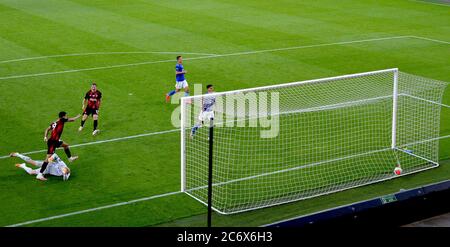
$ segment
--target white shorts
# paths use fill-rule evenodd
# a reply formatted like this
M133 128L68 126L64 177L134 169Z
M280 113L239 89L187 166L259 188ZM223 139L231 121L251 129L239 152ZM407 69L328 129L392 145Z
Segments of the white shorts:
M176 89L180 89L188 87L188 84L186 80L182 81L177 81L175 87Z
M200 121L204 121L214 119L214 111L204 111L200 113L198 118Z

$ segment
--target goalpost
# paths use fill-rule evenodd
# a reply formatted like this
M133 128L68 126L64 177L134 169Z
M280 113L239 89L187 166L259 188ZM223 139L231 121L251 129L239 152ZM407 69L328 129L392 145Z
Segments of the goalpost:
M448 83L399 72L397 68L384 70L298 82L181 98L181 190L206 205L211 199L212 209L223 214L236 213L319 196L398 177L393 171L397 164L403 169L402 176L439 166L439 127L443 93ZM215 97L214 119L213 123L214 137L210 136L210 123L207 119L192 138L191 128L198 123L204 97ZM211 192L208 197L208 178L211 161L213 166Z

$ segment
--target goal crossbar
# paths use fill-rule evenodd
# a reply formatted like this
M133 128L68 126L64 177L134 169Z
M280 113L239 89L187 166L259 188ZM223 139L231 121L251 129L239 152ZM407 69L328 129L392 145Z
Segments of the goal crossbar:
M379 74L398 71L398 68L392 68L390 69L378 70L374 71L359 73L345 75L332 77L327 77L325 78L308 80L292 82L282 84L265 86L259 87L242 89L236 90L232 90L224 92L218 92L207 95L209 96L232 95L232 94L245 93L267 90L278 89L306 84L310 84L321 83L339 80L344 79L349 79ZM183 97L182 100L187 100L185 101L204 98L205 94L197 95Z

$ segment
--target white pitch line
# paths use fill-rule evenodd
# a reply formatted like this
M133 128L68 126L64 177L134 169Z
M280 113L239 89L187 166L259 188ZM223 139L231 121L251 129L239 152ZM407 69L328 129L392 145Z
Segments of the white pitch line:
M233 56L246 55L262 53L270 52L283 51L299 49L312 48L323 47L328 46L341 45L350 44L361 43L379 41L397 39L411 38L413 36L394 36L392 37L377 38L369 39L358 40L346 41L329 43L325 43L312 45L307 45L290 47L282 48L269 49L254 51L249 51L233 53L220 55L212 56L215 57L222 57Z
M170 133L179 131L181 129L174 129L170 130L155 132L146 133L135 135L110 139L97 141L85 143L70 145L71 148L77 147L86 146L104 143L120 141L124 140L137 138L142 137L157 135L162 134ZM46 152L48 150L44 149L43 150L39 150L21 153L26 155L31 154ZM0 159L10 158L9 154L4 156L0 156Z
M7 60L0 61L0 64L4 63L8 63L24 61L35 60L50 58L67 57L83 56L102 55L113 55L134 54L178 54L195 55L212 56L217 54L200 53L184 52L149 52L134 51L130 52L100 52L80 53L68 54L52 55L42 56L32 57L22 58Z
M417 36L398 36L396 37L389 37L376 39L362 40L341 42L324 44L283 48L274 49L270 50L265 50L249 52L244 52L210 56L186 59L184 60L207 59L205 58L243 55L277 51L317 47L335 45L356 43L373 41L393 39L408 38L415 38L424 39L441 43L449 43L445 41L435 40ZM26 225L70 216L105 209L138 202L143 201L149 200L166 196L182 193L181 191L175 191L177 192L172 192L139 199L134 200L125 202L118 203L110 205L78 211L66 214L49 217L10 225L7 227L14 227ZM159 133L166 133L178 131L180 129L175 129L173 130L163 131L144 134L107 140L95 142L72 145L72 147L91 145L95 144L115 141L134 138L151 135L155 135ZM28 154L32 153L43 152L47 150L31 151L23 154ZM125 65L117 65L113 67L125 67ZM6 158L10 156L4 156L0 158L1 159ZM129 64L131 66L138 64ZM4 79L0 77L0 81ZM147 62L150 63L156 63L154 62ZM166 61L172 61L171 59Z
M281 48L261 50L257 51L253 51L233 53L218 55L213 55L203 56L195 58L187 58L184 60L190 60L205 59L215 57L237 56L269 52L283 51L297 49L301 49L319 47L327 46L348 44L357 43L378 41L394 39L409 38L416 36L396 36L394 37L390 37L370 39L359 40L329 43L313 45L300 46ZM37 74L20 75L4 77L0 77L0 80L10 79L39 76L57 74L76 72L83 71L96 70L114 68L140 65L147 64L169 62L173 62L172 58L171 60L166 60L147 62L128 64L108 66L89 68L74 70L41 73ZM41 153L47 150L38 150L24 153L25 154ZM88 143L80 144L72 145L72 147L80 146L85 145L92 145ZM0 159L4 159L10 156L1 156ZM114 140L123 140L120 138L115 138ZM129 139L129 137L122 137L125 139ZM148 134L144 134L144 136L152 134L150 133ZM138 135L139 138L142 135Z
M36 223L62 218L75 215L82 214L95 211L111 208L121 206L135 203L145 201L151 200L155 199L174 195L182 193L181 191L174 191L176 192L171 192L163 194L155 195L148 197L117 203L108 205L89 209L78 211L73 212L65 214L38 219L15 224L6 226L7 227L17 227L31 224Z
M450 4L443 4L431 2L418 0L408 0L410 1L418 3L427 4L436 5L441 6L450 7Z
M163 194L155 195L148 197L133 200L117 203L89 209L58 215L44 218L37 219L11 225L5 227L16 227L42 222L65 217L96 211L116 207L131 204L143 201L146 201L158 198L179 194L184 192L178 191L174 191L176 192L171 192ZM433 140L442 139L446 138L450 138L450 134L446 136L443 136L438 138L430 139ZM105 142L119 139L123 140L123 138L117 138L109 140L96 142L94 143ZM174 131L178 131L179 129L171 130L163 132L158 133L166 133ZM77 146L86 145L91 145L95 143L90 144L80 144ZM142 135L137 135L135 136L145 136L149 134L144 134ZM159 132L149 133L150 134L156 134ZM214 185L220 185L219 183ZM131 138L132 136L128 137ZM42 150L45 151L47 150ZM378 150L381 151L383 150Z
M446 44L450 44L450 42L441 40L434 39L418 36L409 36L412 38L420 39L434 42Z
M12 76L0 77L0 80L14 79L32 77L44 76L49 75L62 74L78 72L89 71L99 70L106 69L117 68L134 66L150 64L158 63L173 62L173 58L169 60L164 60L145 62L126 64L115 65L109 66L96 67L80 69L65 70L61 71L49 72L30 74L16 75Z
M417 36L394 36L390 37L368 39L338 42L318 44L314 45L307 45L290 47L282 48L269 49L253 51L248 51L233 53L214 55L203 56L192 58L187 58L183 60L198 60L214 58L235 56L257 54L262 53L293 50L309 48L326 47L326 46L341 45L359 43L379 41L396 39L413 38L427 39L428 40L447 44L448 42L444 41L434 40ZM32 74L14 75L12 76L0 77L0 80L15 79L22 78L43 76L59 74L71 73L87 71L101 70L106 69L119 68L152 64L165 63L169 62L173 62L173 58L169 60L149 61L145 62L125 64L113 65L80 69L62 70L64 71L47 72Z

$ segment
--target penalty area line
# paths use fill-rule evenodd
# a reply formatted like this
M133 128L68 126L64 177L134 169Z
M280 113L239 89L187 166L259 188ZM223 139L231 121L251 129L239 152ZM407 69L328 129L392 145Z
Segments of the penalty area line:
M183 52L160 52L156 51L152 52L134 51L129 51L127 52L93 52L81 53L63 54L51 55L43 56L29 57L13 59L0 61L0 64L5 63L19 62L23 61L38 60L50 58L72 57L86 56L107 55L120 55L141 54L181 54L192 55L211 56L218 55L216 54L205 53Z
M345 45L361 43L381 41L399 39L407 39L409 38L418 39L441 43L445 44L449 44L449 42L440 40L417 36L410 36L395 36L376 38L356 40L343 41L339 42L325 43L287 47L270 49L247 51L223 54L212 54L204 56L195 57L191 58L184 58L185 61L210 59L228 57L248 55L267 53L295 50L302 49L315 48L339 45ZM80 72L101 70L146 65L173 62L173 59L168 60L149 61L134 63L125 64L121 64L106 66L66 70L49 72L45 72L33 74L28 74L12 75L1 77L0 76L0 80L4 80L24 78L45 76L61 74Z
M173 129L171 130L167 130L163 131L146 133L135 135L128 136L110 139L97 141L84 143L79 144L69 145L70 148L86 146L99 144L119 141L137 138L149 136L164 134L176 132L180 131L180 129ZM46 149L42 149L44 150L39 150L20 153L25 155L39 153L45 152L48 150ZM9 154L4 156L0 156L0 159L10 158Z
M432 2L421 0L410 0L408 1L419 3L426 4L435 5L439 6L450 7L450 4L440 3Z
M166 197L183 193L184 192L178 191L174 191L176 192L170 192L162 194L156 195L151 196L133 200L117 203L88 209L59 215L43 218L19 223L6 226L7 227L18 227L46 221L72 216L87 213L105 209L112 208L135 203L145 201L147 201L159 198Z

